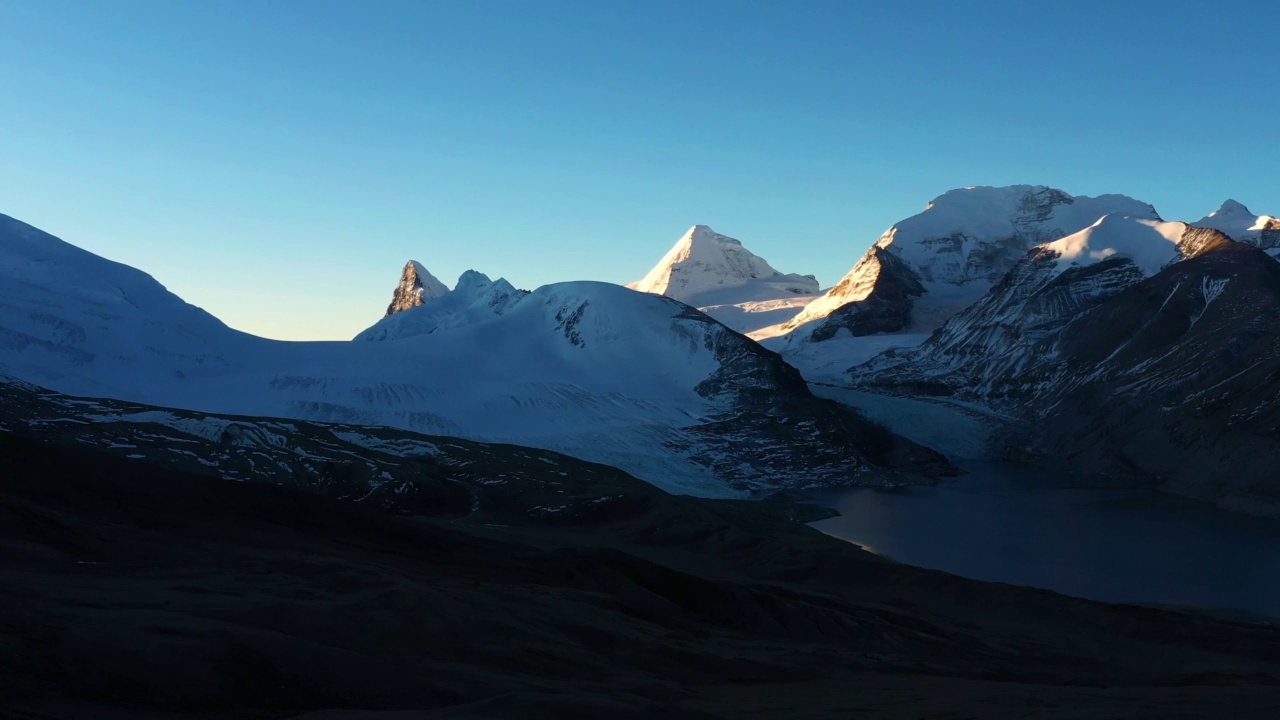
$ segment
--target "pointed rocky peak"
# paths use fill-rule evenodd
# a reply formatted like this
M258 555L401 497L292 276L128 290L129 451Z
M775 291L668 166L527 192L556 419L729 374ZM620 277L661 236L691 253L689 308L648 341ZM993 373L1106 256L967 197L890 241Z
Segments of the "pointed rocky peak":
M1228 216L1252 216L1252 214L1246 206L1236 200L1228 198L1221 204L1219 208L1207 217L1213 217L1220 218Z
M720 256L744 248L739 240L723 235L706 225L694 225L684 233L655 269L665 266L691 262L720 262Z
M663 295L695 305L710 297L707 293L717 293L716 302L723 302L722 291L750 286L755 281L765 281L783 286L785 292L804 294L818 292L818 282L810 275L784 274L772 267L767 261L747 250L739 240L719 233L706 225L693 225L642 280L628 284L628 288L644 292ZM757 298L744 296L744 300Z
M1249 243L1269 251L1280 249L1280 222L1273 216L1255 214L1241 203L1229 198L1214 212L1198 221L1194 225L1218 230L1235 240Z
M400 279L384 317L421 305L426 300L437 298L449 292L448 288L435 277L421 264L414 260L409 260L404 267Z
M399 287L390 312L376 323L353 338L358 341L383 341L433 333L442 328L458 327L491 319L508 311L520 303L530 293L516 288L503 278L492 280L485 274L474 270L468 270L461 274L453 290L438 291L445 287L415 263L411 263L405 269L419 279L431 278L433 293L428 293L426 283L421 294L411 293L412 283L403 293ZM412 304L396 309L396 304L400 299Z

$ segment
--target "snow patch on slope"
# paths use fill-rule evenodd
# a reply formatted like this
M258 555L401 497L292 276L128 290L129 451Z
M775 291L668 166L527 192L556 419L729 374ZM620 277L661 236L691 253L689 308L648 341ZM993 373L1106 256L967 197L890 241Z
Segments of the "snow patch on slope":
M906 352L914 349L928 338L929 334L913 333L898 333L853 337L846 332L824 342L809 342L804 335L810 326L806 326L789 335L761 340L763 346L784 356L789 364L797 368L809 383L848 384L848 367L863 363L878 355L889 351Z

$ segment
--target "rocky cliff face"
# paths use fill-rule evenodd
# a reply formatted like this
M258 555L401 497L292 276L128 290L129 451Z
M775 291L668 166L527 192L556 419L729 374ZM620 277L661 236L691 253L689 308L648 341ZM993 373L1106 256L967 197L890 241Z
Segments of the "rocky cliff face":
M811 340L817 342L830 339L845 331L856 337L881 333L897 332L907 328L913 301L925 293L925 289L917 273L906 263L889 250L878 246L871 249L860 263L864 272L841 282L866 282L863 289L836 286L832 293L842 290L851 295L858 295L860 300L843 305L812 324ZM867 283L866 278L875 278Z
M1040 457L1058 457L1081 469L1109 472L1130 472L1156 479L1164 489L1213 501L1229 509L1263 515L1280 515L1280 484L1273 469L1280 463L1280 264L1244 243L1230 243L1172 268L1126 291L1066 328L1054 347L1063 371L1038 403L1046 431L1030 450Z
M384 317L422 305L424 301L440 297L450 290L415 260L409 260L404 267L400 279L393 293L393 297L388 307Z

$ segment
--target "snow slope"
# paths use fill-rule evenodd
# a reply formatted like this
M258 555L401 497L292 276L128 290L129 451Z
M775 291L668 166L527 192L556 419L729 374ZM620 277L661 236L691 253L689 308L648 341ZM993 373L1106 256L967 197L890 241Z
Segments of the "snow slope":
M1078 267L1114 257L1128 259L1148 276L1183 257L1180 244L1187 229L1186 223L1161 221L1107 214L1085 229L1061 239L1039 246L1040 252L1056 255L1054 269L1058 273L1069 267Z
M696 225L689 229L642 280L631 283L626 287L643 292L664 295L698 308L741 333L781 322L792 316L818 293L820 285L812 275L782 274L762 258L753 254L737 240L718 233L704 225Z
M86 395L108 395L123 387L145 392L150 385L231 370L239 357L261 351L273 342L232 330L210 314L181 300L144 272L91 254L9 217L0 215L0 372Z
M512 301L502 314L461 307L469 322L439 322L432 305L449 305L449 298L487 297L482 275L465 276L456 290L378 322L382 342L279 342L239 333L173 295L144 273L88 253L7 217L0 217L0 372L70 395L101 397L207 412L376 425L558 450L580 458L615 466L669 490L709 496L738 495L771 487L854 481L874 470L862 452L902 458L903 449L888 451L884 432L856 418L836 413L811 395L795 371L751 341L679 302L603 283L577 282L545 286Z
M811 342L801 335L810 329L804 327L796 333L781 337L762 340L761 345L782 354L788 363L798 368L808 382L843 386L848 384L849 367L858 365L886 352L905 353L912 351L928 338L930 334L918 333L891 333L857 337L846 335L822 342Z

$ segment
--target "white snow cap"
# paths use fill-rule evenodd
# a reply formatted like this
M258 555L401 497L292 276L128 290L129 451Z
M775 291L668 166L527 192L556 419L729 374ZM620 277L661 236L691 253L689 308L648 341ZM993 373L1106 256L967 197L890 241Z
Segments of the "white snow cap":
M764 280L784 283L793 293L812 293L818 291L818 283L812 276L784 274L774 268L765 260L749 251L736 239L717 233L707 225L693 225L642 280L628 284L628 288L644 292L663 295L694 305L705 302L707 293L747 285L754 280Z
M1017 185L1005 187L976 186L949 191L931 201L925 211L899 222L885 232L876 244L888 248L919 272L923 280L957 285L1002 274L1006 266L989 266L972 257L982 241L1021 236L1027 244L1011 255L1013 261L1038 241L1051 241L1090 226L1106 214L1117 214L1154 220L1162 219L1150 205L1123 195L1075 196L1047 186Z
M1227 198L1214 213L1211 213L1209 217L1218 217L1231 214L1250 214L1247 207L1234 199Z
M441 297L449 292L447 287L435 277L420 263L411 259L405 264L391 301L384 316L390 316L421 305L426 301Z
M449 292L448 288L423 266L420 262L411 259L406 265L402 278L402 282L408 278L409 270L412 269L416 278L415 294L422 300L437 298Z
M1180 243L1188 225L1181 222L1167 222L1111 214L1103 217L1088 228L1040 247L1058 254L1059 271L1073 265L1088 265L1116 256L1130 259L1149 276L1181 257Z
M1030 248L1087 228L1109 213L1160 221L1153 207L1124 195L1074 196L1044 185L1017 185L1004 187L973 186L952 190L931 200L924 211L895 223L873 245L892 253L918 275L927 292L912 308L918 330L937 324L977 299ZM863 301L876 286L883 268L880 259L870 249L837 284L812 302L788 322L752 333L756 340L783 335L803 325L821 319L850 302Z
M1280 220L1271 215L1255 215L1245 205L1229 198L1215 211L1193 224L1218 230L1235 240L1247 242L1256 241L1264 230L1280 229Z

